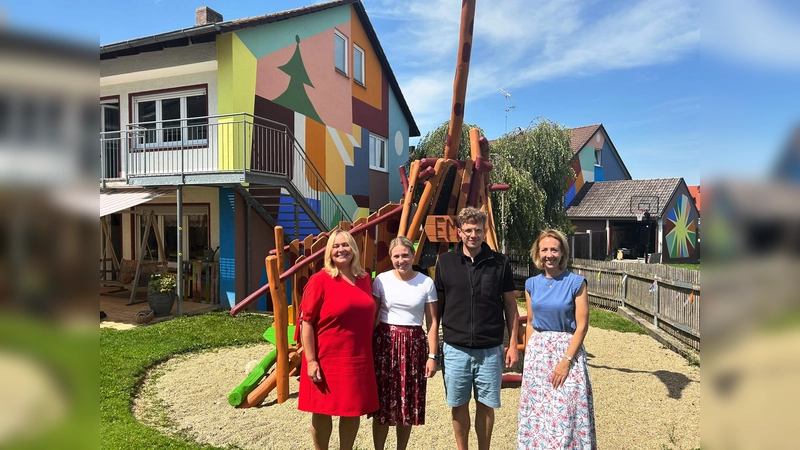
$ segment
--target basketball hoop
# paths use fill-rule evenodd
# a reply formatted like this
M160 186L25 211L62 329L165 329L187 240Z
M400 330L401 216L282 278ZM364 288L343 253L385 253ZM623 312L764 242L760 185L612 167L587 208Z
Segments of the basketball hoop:
M645 212L645 210L635 210L634 213L636 217L637 221L641 222L643 219Z

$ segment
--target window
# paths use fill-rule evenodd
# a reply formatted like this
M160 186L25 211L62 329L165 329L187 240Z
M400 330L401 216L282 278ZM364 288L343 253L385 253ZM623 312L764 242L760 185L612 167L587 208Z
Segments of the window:
M144 129L143 135L137 143L137 147L153 148L192 145L207 145L207 94L205 88L190 90L138 96L133 97L134 126Z
M595 161L594 164L596 166L602 166L602 149L595 149L594 152Z
M374 134L369 134L370 168L378 170L387 171L387 140Z
M363 86L365 85L364 78L364 51L355 44L353 47L353 76L354 80Z
M344 35L339 32L335 30L335 69L345 75L348 75L347 64L348 57L347 52L347 39Z

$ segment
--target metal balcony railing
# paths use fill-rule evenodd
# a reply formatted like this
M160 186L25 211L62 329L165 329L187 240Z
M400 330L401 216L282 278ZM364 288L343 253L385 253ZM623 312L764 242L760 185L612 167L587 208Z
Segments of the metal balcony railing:
M340 220L351 220L349 215L286 125L249 114L240 113L167 121L130 124L122 131L101 133L101 182L112 180L129 180L136 177L168 176L198 174L242 174L246 180L248 174L266 174L286 178L289 192L305 201L307 209L316 214L330 229Z

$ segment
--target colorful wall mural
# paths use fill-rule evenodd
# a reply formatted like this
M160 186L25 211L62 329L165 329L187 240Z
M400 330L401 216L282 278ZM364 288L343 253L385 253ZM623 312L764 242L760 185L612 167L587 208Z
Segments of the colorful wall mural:
M698 216L696 208L693 206L691 198L685 194L679 194L674 197L673 202L668 207L667 212L663 219L664 252L664 257L671 259L680 259L695 258L695 251L697 247L697 222Z
M595 134L589 139L585 146L576 153L571 163L572 168L576 176L569 186L565 195L565 208L569 205L586 182L612 181L630 179L629 175L619 161L611 143L604 133L603 128L599 127ZM595 151L600 150L601 165L595 165L596 158Z
M360 20L350 4L222 35L217 38L220 100L219 114L244 112L285 124L298 141L340 202L354 219L369 215L370 205L381 205L400 198L402 190L396 168L407 160L409 124L391 89L377 55ZM371 170L369 157L370 133L385 139L387 144L387 171ZM334 68L335 36L337 32L347 38L348 76ZM364 51L364 84L357 83L353 76L353 44ZM294 184L308 183L307 174L297 172L292 175Z

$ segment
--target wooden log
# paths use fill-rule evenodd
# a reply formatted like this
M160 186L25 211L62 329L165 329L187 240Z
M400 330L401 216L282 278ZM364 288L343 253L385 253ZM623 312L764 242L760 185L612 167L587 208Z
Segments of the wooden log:
M419 160L411 162L410 169L410 173L408 181L408 188L405 193L404 199L404 203L399 224L398 235L402 236L406 236L408 225L409 217L412 205L418 176L419 176L420 166Z
M473 34L473 26L476 0L462 0L462 7L459 37L459 46L453 92L453 101L447 142L444 151L444 159L456 159L460 145L463 122L464 107L471 54Z
M406 235L412 242L416 240L420 233L420 228L431 206L432 200L435 192L441 189L440 184L450 166L452 165L452 161L448 160L440 160L435 167L435 175L429 180L421 197L415 214L412 220Z
M296 277L293 277L292 290L292 300L291 305L288 306L287 311L288 321L289 325L296 325L296 319L297 307L299 304L301 299L302 291L300 291L300 295L297 294ZM300 257L299 239L295 239L288 246L288 256L289 265L294 265Z
M363 236L364 246L364 250L362 256L364 263L363 267L370 275L375 269L375 243L377 234L376 232L377 226L369 226ZM377 217L377 212L370 215L367 219L367 223L373 220Z
M467 160L462 175L460 189L458 193L458 202L453 214L456 215L466 206L470 190L474 165L474 160Z
M284 246L280 244L284 242L284 230L282 226L278 225L279 226L274 227L274 237L276 244L276 251L275 255L277 258L277 263L279 270L282 273L285 269Z
M319 234L311 246L311 252L312 254L316 252L321 249L323 249L327 246L328 237L323 234ZM315 263L313 271L317 271L324 267L324 256Z
M473 128L469 130L470 148L471 160L476 161L479 156L482 156L480 145L480 130L477 128Z
M399 235L399 225L396 220L392 218L378 224L377 231L376 256L376 265L375 272L379 274L392 268L392 265L388 249L389 244L393 238ZM377 219L392 212L398 207L393 204L388 204L378 210Z
M364 236L369 234L365 231L360 232L353 235L354 238L358 247L359 256L359 260L361 264L362 268L366 270L365 257L365 241ZM353 227L357 227L364 224L368 220L364 217L362 217L353 222Z
M277 393L278 403L283 403L289 398L288 380L288 341L287 328L288 324L287 313L287 302L285 294L285 287L284 283L280 282L280 271L278 267L278 260L276 256L269 256L266 258L267 268L267 275L270 282L270 290L272 297L274 309L274 324L276 335L276 348L278 355L275 373L276 371Z
M458 204L460 195L463 176L464 176L466 163L465 162L464 166L459 166L456 172L453 185L451 191L447 210L445 214L452 216L456 214Z
M498 251L498 241L496 233L496 229L493 216L493 211L491 205L491 200L487 196L487 202L482 209L486 211L487 215L486 234L486 242L493 250Z

